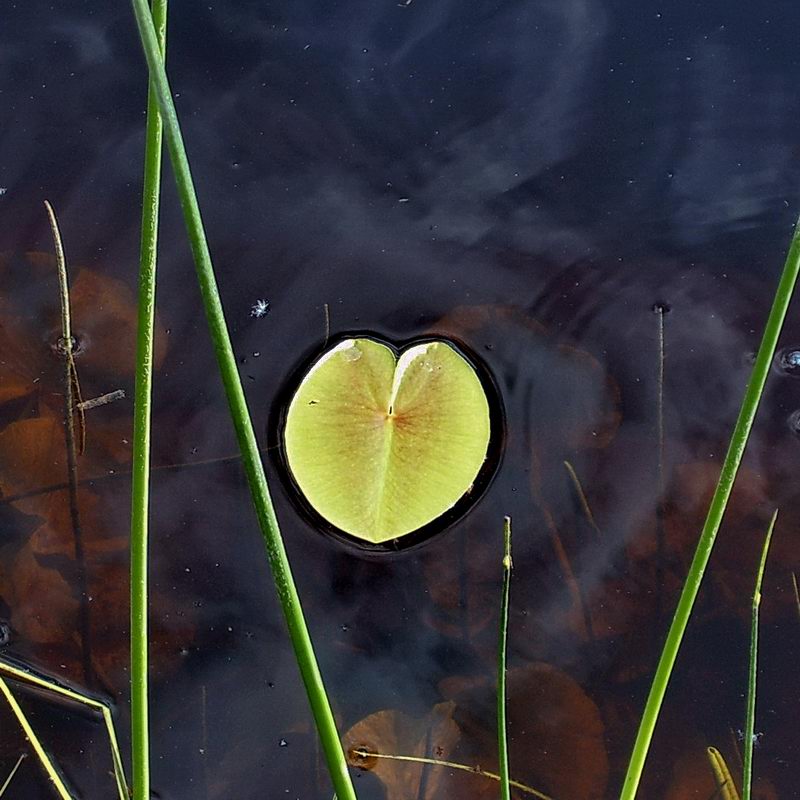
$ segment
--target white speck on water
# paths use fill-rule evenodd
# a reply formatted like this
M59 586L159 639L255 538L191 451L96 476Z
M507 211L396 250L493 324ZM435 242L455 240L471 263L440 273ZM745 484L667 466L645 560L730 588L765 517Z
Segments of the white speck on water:
M7 187L0 187L0 196L4 195L7 193L8 189Z
M259 299L251 306L250 315L253 317L259 319L267 315L270 309L270 302L266 299Z

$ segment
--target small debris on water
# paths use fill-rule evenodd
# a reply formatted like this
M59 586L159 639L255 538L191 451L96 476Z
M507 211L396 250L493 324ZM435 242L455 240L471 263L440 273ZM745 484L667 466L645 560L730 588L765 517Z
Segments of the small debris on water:
M251 317L258 319L265 317L268 313L270 309L270 302L266 299L261 298L257 300L251 307L250 314Z
M6 194L8 190L8 188L6 187L0 187L0 196L2 196Z
M279 742L279 746L282 747L287 747L288 745L287 739L281 738Z
M354 345L342 351L342 357L345 361L352 362L359 360L362 355L362 351L356 346Z
M102 395L82 402L78 404L78 408L85 411L93 408L105 405L125 397L125 391L122 389L118 389Z

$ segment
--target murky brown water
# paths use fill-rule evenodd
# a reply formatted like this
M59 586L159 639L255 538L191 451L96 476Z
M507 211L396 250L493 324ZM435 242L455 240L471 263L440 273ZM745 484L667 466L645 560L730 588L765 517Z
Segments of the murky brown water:
M417 548L383 556L359 551L317 531L278 478L279 453L265 453L277 508L322 667L347 742L495 768L493 691L503 515L514 517L514 558L509 659L512 774L559 800L607 798L617 793L660 646L706 509L799 206L797 8L790 3L645 6L625 2L303 3L172 4L169 66L251 411L265 447L292 375L330 337L362 330L395 341L442 333L480 356L502 395L507 439L497 474L471 511ZM134 301L145 74L128 6L6 4L0 27L0 188L0 600L5 656L113 700L124 752L128 746L127 552ZM162 799L331 798L241 470L172 187L166 180L159 281L160 347L155 399L152 554L153 785ZM790 364L772 375L742 472L670 689L641 797L709 798L715 790L704 748L714 744L738 773L737 730L743 727L750 594L762 535L774 507L781 510L765 582L755 770L762 798L795 796L800 625L791 576L800 570L797 521L800 386ZM86 596L82 598L66 487L61 365L51 348L58 330L56 278L49 252L45 197L57 207L70 264L83 396L124 389L128 398L87 412L87 448L79 463L78 507L84 548ZM114 796L104 731L91 714L18 690L42 738L84 800ZM497 797L497 785L475 775L383 763L355 774L360 800ZM0 702L0 782L27 748L6 706ZM34 800L52 796L32 754L23 762L6 796ZM664 323L663 451L659 447L660 324ZM793 308L781 346L800 345L800 318ZM266 316L250 314L261 299L270 301ZM590 518L565 461L580 481Z

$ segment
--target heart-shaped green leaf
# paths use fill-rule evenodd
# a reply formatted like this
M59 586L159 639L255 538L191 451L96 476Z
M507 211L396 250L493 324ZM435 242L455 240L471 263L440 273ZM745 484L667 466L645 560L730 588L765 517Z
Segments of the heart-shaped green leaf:
M325 519L344 532L371 543L380 543L414 532L450 509L470 489L486 457L490 433L489 407L484 389L473 367L452 346L442 340L424 342L408 348L397 357L392 348L371 339L345 339L320 357L306 374L291 401L286 418L284 434L287 461L293 477L311 506Z

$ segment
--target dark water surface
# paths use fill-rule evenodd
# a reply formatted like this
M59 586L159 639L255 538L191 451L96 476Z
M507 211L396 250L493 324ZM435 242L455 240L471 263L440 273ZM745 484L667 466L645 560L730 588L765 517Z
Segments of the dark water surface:
M495 768L493 687L503 514L514 517L514 577L509 635L511 774L559 800L609 799L617 794L657 656L706 509L800 204L800 61L796 50L800 8L792 2L641 3L576 0L485 2L174 2L169 31L169 69L248 399L264 447L287 382L329 336L364 330L396 342L441 332L480 355L501 392L508 436L498 474L471 512L418 548L391 555L366 554L318 532L297 509L284 481L272 480L278 514L342 732L381 710L349 735L347 743ZM123 750L128 748L127 546L134 311L146 76L128 3L5 1L0 9L0 531L0 603L6 656L114 701ZM159 271L160 354L155 396L152 558L152 784L161 799L331 798L331 793L274 592L233 439L171 181L166 175ZM800 386L788 357L774 372L659 723L641 797L708 798L715 792L704 749L714 744L738 774L737 731L743 727L750 596L762 533L775 506L781 509L765 583L755 769L761 798L797 796L800 623L791 577L799 568ZM56 286L44 198L56 206L70 263L83 395L90 398L122 387L129 398L87 412L88 447L78 464L85 575L76 564L68 498L64 486L61 365L50 349L58 334ZM104 731L90 713L17 689L41 737L84 800L114 796ZM360 800L497 797L497 785L478 776L382 764L356 774ZM5 703L0 704L0 783L27 747ZM31 753L6 792L10 799L54 797ZM660 330L664 324L663 453L659 449ZM800 315L792 309L781 346L800 345ZM589 520L564 461L578 476L593 516ZM274 479L281 459L271 450L265 461ZM271 308L259 319L250 310L262 298Z

